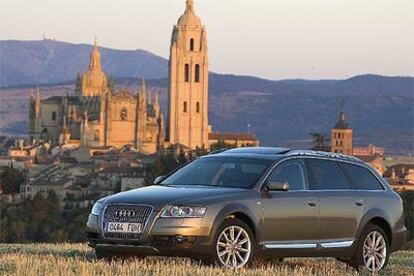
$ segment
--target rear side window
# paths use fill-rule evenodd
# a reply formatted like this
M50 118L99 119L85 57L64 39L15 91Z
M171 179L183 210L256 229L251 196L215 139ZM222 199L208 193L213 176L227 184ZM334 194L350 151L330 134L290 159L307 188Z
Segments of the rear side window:
M340 165L344 170L348 176L351 180L355 189L360 190L383 190L383 187L376 177L367 169L360 166L352 165L350 164L340 163Z
M307 165L310 172L310 179L309 184L311 190L343 190L350 189L350 184L347 178L343 172L338 166L335 162L327 160L307 159Z

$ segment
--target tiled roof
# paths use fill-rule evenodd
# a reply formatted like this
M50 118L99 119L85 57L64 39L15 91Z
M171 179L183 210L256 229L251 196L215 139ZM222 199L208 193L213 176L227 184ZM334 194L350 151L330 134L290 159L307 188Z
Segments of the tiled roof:
M247 133L210 133L209 136L209 140L238 140L251 141L255 141L257 140L255 136L253 134Z

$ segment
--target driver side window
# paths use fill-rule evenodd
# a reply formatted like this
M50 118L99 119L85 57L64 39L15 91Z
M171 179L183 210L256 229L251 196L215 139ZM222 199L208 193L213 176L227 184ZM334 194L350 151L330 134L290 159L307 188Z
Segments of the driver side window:
M306 190L306 180L305 167L303 161L299 160L290 160L292 161L287 161L280 164L275 168L269 176L268 179L269 182L280 182L282 183L287 182L289 185L289 191L295 191Z

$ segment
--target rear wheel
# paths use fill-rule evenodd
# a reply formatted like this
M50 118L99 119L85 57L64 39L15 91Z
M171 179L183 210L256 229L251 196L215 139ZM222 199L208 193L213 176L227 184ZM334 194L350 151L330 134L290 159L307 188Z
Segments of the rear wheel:
M215 261L221 266L229 268L240 268L249 265L252 261L254 257L255 247L255 241L253 233L247 224L240 220L236 219L226 219L219 229L214 245L215 249L214 256Z
M389 256L389 242L387 236L382 228L376 225L370 224L365 228L362 234L358 244L356 255L353 261L353 265L356 266L362 265L369 271L374 273L378 272L386 266L388 262Z

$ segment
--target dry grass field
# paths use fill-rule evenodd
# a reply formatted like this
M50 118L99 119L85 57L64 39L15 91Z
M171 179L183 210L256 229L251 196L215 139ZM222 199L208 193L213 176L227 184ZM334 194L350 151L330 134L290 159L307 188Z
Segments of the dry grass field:
M18 245L0 244L0 275L22 275L26 276L33 275L166 275L170 276L181 275L296 275L358 275L355 271L349 269L343 264L332 259L321 258L317 259L300 259L296 258L288 259L281 263L276 262L254 263L251 268L239 270L225 270L215 267L204 266L188 259L168 258L158 258L152 257L141 260L130 259L121 261L108 262L97 260L92 250L83 244L36 244ZM393 254L388 267L382 274L387 275L414 275L414 250Z

